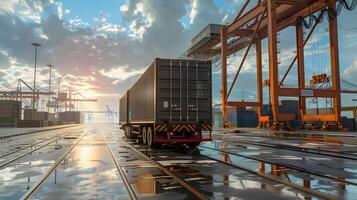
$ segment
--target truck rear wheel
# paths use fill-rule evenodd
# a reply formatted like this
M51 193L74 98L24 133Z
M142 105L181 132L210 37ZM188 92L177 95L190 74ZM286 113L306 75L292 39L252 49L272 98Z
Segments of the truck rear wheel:
M200 142L192 142L194 143L189 143L188 146L190 146L192 148L196 147L200 145Z
M124 133L126 138L129 138L129 127L127 126L125 126Z
M142 130L142 142L143 144L147 144L147 136L146 127L143 127Z
M150 147L154 146L153 145L153 134L151 128L152 127L148 127L147 132L147 145Z
M123 128L124 130L124 134L126 138L127 136L127 129L125 125Z
M131 127L129 126L127 126L127 138L129 139L133 139L133 135L131 131Z

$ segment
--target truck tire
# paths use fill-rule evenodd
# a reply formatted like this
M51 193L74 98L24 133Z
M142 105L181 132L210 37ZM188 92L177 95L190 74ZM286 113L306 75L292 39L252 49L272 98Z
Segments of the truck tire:
M127 138L129 139L133 139L134 138L132 132L131 133L131 128L129 125L127 128Z
M151 127L148 127L147 130L147 144L149 147L153 147L153 133Z
M200 145L200 142L195 142L191 143L188 143L188 147L189 146L192 148L196 147Z
M128 137L128 127L126 125L124 128L124 134L127 139Z
M146 127L143 127L142 130L142 142L143 144L147 144L147 134Z

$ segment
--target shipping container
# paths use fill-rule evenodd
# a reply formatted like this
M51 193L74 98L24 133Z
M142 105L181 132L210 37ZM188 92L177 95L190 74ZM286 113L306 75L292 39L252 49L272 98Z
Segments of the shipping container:
M124 123L128 123L127 118L128 120L128 103L127 105L128 99L128 95L127 93L129 92L126 92L124 96L120 99L119 104L119 118L120 122Z
M210 133L208 139L201 136L204 131L211 132L212 128L212 102L211 79L211 61L168 59L158 59L148 68L137 82L128 91L120 100L120 122L126 135L131 138L136 137L142 138L143 142L151 145L155 143L172 143L176 142L189 143L192 145L197 145L202 141L210 140Z
M47 122L49 114L48 112L47 112L37 112L36 120L46 120Z
M36 127L47 127L48 125L48 121L42 120L19 120L17 123L17 127L19 128Z
M84 114L79 111L66 111L64 112L59 112L58 115L58 119L60 122L64 122L68 124L69 123L74 123L79 124L84 122Z
M229 127L236 128L237 126L237 107L227 106L227 120L229 123ZM223 125L222 108L220 107L214 107L213 110L213 127L217 128L221 128Z
M37 109L24 109L24 120L37 120Z
M20 101L8 100L0 100L0 127L12 127L16 126L17 121L21 118L21 105L22 105Z

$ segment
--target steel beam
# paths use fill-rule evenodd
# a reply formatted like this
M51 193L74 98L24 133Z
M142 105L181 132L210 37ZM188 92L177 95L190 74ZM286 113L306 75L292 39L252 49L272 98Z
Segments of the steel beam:
M230 101L226 103L229 105L227 106L238 107L236 108L247 107L258 107L259 105L259 103L257 102L244 102L246 101L236 102Z
M234 20L235 21L237 21L241 16L245 10L248 5L249 5L250 1L251 0L245 0L245 2L243 6Z
M306 115L302 115L303 121L329 121L332 122L330 121L335 121L339 120L337 119L335 114L310 114Z
M338 95L336 97L333 102L334 113L336 116L336 121L339 122L341 121L341 96L340 89L341 91L340 80L340 75L339 60L338 39L337 20L337 16L330 20L329 21L329 28L330 44L331 66L332 87L333 89L338 91ZM330 3L329 5L329 9L337 10L336 9L336 3Z
M339 93L339 91L338 90L330 89L308 89L290 88L279 88L277 94L279 95L277 96L294 97L298 97L302 96L302 90L309 90L313 93L312 94L311 96L305 96L306 98L311 97L330 98L334 98L338 97Z
M236 20L227 27L227 31L229 34L240 28L244 25L246 24L257 17L258 15L264 11L265 7L263 4L260 4L254 8L244 15L240 17L240 18Z
M277 15L276 10L277 7L276 0L267 0L268 16L268 46L269 62L269 66L270 88L270 95L273 118L273 119L276 124L278 121L278 103L279 99L278 94L278 70L277 49L277 30L276 19Z
M257 39L256 44L256 61L257 79L257 97L258 105L257 110L259 118L261 116L262 116L263 95L262 74L262 53L261 40L259 39Z
M221 88L222 104L222 113L223 123L223 127L225 127L227 123L227 100L226 102L227 94L227 33L225 27L222 27L221 30L221 68L222 84Z
M26 92L20 91L22 92L18 91L0 91L0 95L20 95L18 96L23 95L53 95L56 93L52 92Z
M296 28L296 40L297 54L298 74L298 85L299 89L305 88L305 78L304 59L304 45L305 45L304 41L303 24L301 23L297 23ZM306 98L300 95L299 98L299 107L301 115L301 116L305 115L306 111Z

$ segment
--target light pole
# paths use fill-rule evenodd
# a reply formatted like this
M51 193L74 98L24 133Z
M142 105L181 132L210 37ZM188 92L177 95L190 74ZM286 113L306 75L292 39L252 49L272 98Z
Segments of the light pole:
M35 47L35 60L34 65L35 63L34 68L34 79L33 94L33 100L32 104L33 112L33 118L35 118L35 103L36 87L36 75L37 59L37 48L41 46L41 44L35 42L30 44Z
M51 92L51 73L53 65L49 64L47 65L49 68L49 90L48 88L49 93L52 93ZM49 94L48 103L47 101L48 112L49 114L50 109L49 105L51 98L51 94L50 94Z
M58 82L57 91L58 89L57 94L57 98L56 107L57 107L56 110L57 108L56 112L59 113L61 111L60 106L60 101L59 97L60 91L61 77L58 77Z

